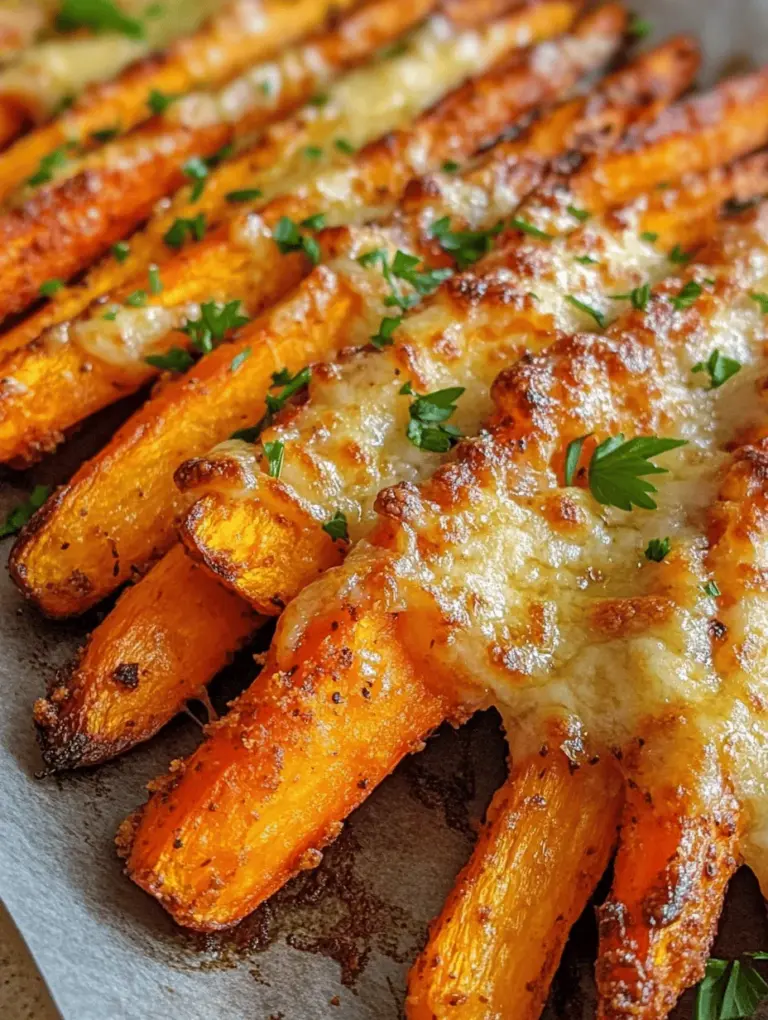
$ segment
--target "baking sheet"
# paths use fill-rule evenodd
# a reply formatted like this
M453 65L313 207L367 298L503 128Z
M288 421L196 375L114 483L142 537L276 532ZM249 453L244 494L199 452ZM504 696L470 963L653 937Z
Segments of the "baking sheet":
M319 870L302 875L234 932L216 937L192 937L176 929L156 903L123 878L111 843L118 823L143 797L143 785L196 743L200 733L191 717L178 720L155 740L115 763L63 778L34 779L39 763L29 709L53 669L68 659L98 617L67 625L46 624L21 602L4 572L0 581L0 894L27 942L65 1020L393 1020L401 1015L406 972L423 940L428 920L436 913L472 846L473 831L491 794L504 775L504 744L493 712L477 718L458 732L442 730L423 753L405 762L351 819ZM768 0L649 0L635 4L640 15L653 19L659 35L692 28L702 38L709 59L701 80L708 83L727 71L768 60ZM595 939L594 919L588 911L574 932L548 1005L547 1020L586 1020L593 1016L591 972ZM768 926L754 878L744 870L732 884L716 951L725 956L768 946ZM25 477L0 479L0 514L36 482L62 481L81 457L95 449L114 421L114 413L102 418L55 460ZM224 701L250 672L243 657L216 686L216 696ZM691 993L674 1016L691 1017Z

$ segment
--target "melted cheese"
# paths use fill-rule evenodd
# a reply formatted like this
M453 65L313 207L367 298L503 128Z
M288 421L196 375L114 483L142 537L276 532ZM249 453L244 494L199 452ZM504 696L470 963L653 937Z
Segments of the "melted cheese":
M376 578L376 596L389 611L404 611L409 638L429 656L443 682L455 683L470 707L493 703L502 708L514 754L531 754L555 731L562 742L587 754L606 748L630 748L640 735L664 749L657 763L656 783L689 783L704 747L717 746L747 815L746 861L768 884L768 601L764 582L747 583L747 597L728 609L707 593L708 515L730 461L729 446L750 426L765 431L768 370L766 317L749 293L768 290L768 219L755 232L744 234L738 225L726 231L721 261L695 272L705 291L705 310L692 328L673 312L656 324L662 368L650 376L647 404L638 405L638 431L685 438L688 445L659 459L669 473L658 480L658 510L625 512L599 505L585 489L561 489L553 469L514 459L491 433L475 441L485 467L467 469L474 480L470 495L438 503L415 499L393 541L378 545L360 542L343 565L303 592L287 610L281 638L294 647L317 607L354 602L366 591L366 578ZM745 534L749 550L732 552L761 577L768 566L768 524L764 509ZM583 415L584 431L605 432L606 392L598 386L567 401ZM708 388L706 375L692 370L715 350L742 363L739 373L718 389ZM711 627L716 614L726 614L732 662L718 672ZM650 539L670 537L673 549L663 563L649 562L643 554ZM547 463L560 450L558 433L540 432ZM768 497L760 470L752 477Z
M395 345L382 351L362 350L312 378L309 401L288 424L271 429L266 439L279 438L287 445L281 480L314 516L325 521L336 508L346 513L353 541L365 535L375 518L373 505L379 490L400 480L415 482L430 475L445 457L416 448L406 437L411 397L399 393L404 381L411 379L416 392L425 393L457 385L466 389L451 420L466 436L475 434L491 409L490 386L497 374L518 352L547 342L548 336L521 333L517 304L510 300L508 317L493 303L478 302L464 318L456 318L450 299L436 299L408 317L408 329L398 332ZM627 227L616 232L599 220L545 245L521 242L514 270L501 260L481 276L486 285L509 293L564 331L584 330L588 316L565 299L574 289L605 310L606 319L621 311L625 303L609 299L607 294L625 292L643 282L656 280L670 271L667 256L638 238L638 228L629 213ZM563 194L556 208L529 206L524 215L554 232L559 224L573 231L573 218L562 221L561 207L568 203ZM476 227L495 225L508 199L460 206ZM381 287L381 274L377 266L365 269L354 263L358 289L363 276ZM371 308L365 295L367 309L375 324L394 311L378 302ZM581 265L574 258L586 248L602 255L599 264ZM448 188L448 198L475 196L465 187ZM368 251L386 242L386 235L372 235ZM428 221L444 214L442 206L421 216ZM536 299L525 293L535 287Z
M406 51L396 56L379 59L344 76L328 90L328 100L320 107L308 105L298 115L275 129L281 148L275 160L236 186L261 189L265 200L309 186L314 181L345 172L327 167L351 162L332 143L342 137L356 149L390 131L401 128L465 78L472 71L491 63L517 40L510 37L510 27L500 24L469 31L456 31L447 19L436 15L413 33ZM153 326L140 340L147 317L125 308L121 314L121 326L103 319L99 311L94 319L75 324L68 335L91 355L125 367L140 362L156 342L157 334ZM246 212L234 220L231 235L235 243L250 251L249 257L255 292L260 274L272 264L264 258L266 245L273 246L260 217ZM371 210L355 199L330 211L330 222L362 222L370 216ZM153 235L162 234L174 218L163 208L151 228ZM206 193L197 206L179 208L179 215L194 215L207 199ZM121 338L127 329L132 339L128 345ZM128 328L127 321L132 315L135 324ZM232 293L231 299L244 296ZM220 301L230 298L222 293Z
M91 36L60 37L50 41L40 43L21 54L18 59L0 73L0 95L19 97L40 120L44 119L56 111L66 99L79 94L88 84L110 79L134 61L154 50L163 49L177 37L189 33L198 27L205 18L221 6L222 0L175 0L160 6L158 15L145 19L146 38L136 40L120 33L110 33ZM131 14L138 16L150 4L131 1L119 4Z

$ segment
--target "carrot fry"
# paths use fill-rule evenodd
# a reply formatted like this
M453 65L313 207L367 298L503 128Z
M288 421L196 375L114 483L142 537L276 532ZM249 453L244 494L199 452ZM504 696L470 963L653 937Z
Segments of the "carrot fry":
M201 198L191 207L174 208L131 241L131 251L123 265L111 258L80 288L67 288L46 307L0 338L0 349L10 352L0 367L0 458L21 466L53 448L67 428L126 393L133 392L157 372L138 357L99 356L101 346L77 341L83 334L113 336L119 349L123 345L120 323L126 319L131 348L145 331L140 328L144 312L121 311L118 324L105 325L103 304L97 303L81 321L63 324L38 338L38 326L63 319L127 276L128 283L113 295L121 301L137 290L147 290L147 262L161 257L164 235L176 216L216 216L228 193L247 185L278 193L288 184L298 189L293 200L271 202L262 214L271 225L287 214L297 221L327 210L329 192L350 196L332 211L338 221L371 218L377 202L391 207L414 170L413 161L429 145L437 165L450 154L470 154L484 138L495 134L534 100L535 87L541 87L541 100L576 77L580 67L572 60L563 62L558 81L537 78L534 88L524 70L513 67L505 77L492 76L502 99L477 110L472 87L462 88L414 126L363 151L343 173L337 169L318 177L303 153L308 146L361 130L360 91L385 88L388 99L369 103L372 118L363 134L387 130L405 114L390 85L400 66L416 80L414 60L434 66L434 47L419 56L390 59L379 82L376 68L369 77L358 77L344 89L344 103L353 105L343 116L291 120L276 127L256 152L221 168L210 179ZM244 214L162 266L163 291L148 303L175 310L172 319L158 337L150 330L154 353L184 341L167 330L179 316L178 301L242 299L253 313L277 297L308 270L302 259L279 260L275 246L261 242L252 217ZM546 34L574 13L574 5L555 2L517 14L484 30L484 55L490 63L499 49L513 45L522 29ZM415 85L408 96L409 110L418 109L467 72L466 52L458 64L446 59L442 87L433 69L418 96ZM603 59L620 40L620 29L604 14L595 23L598 34L605 17L609 33ZM460 51L460 35L445 42L445 52ZM596 60L594 38L583 59ZM453 126L464 109L462 131L457 133ZM144 264L138 277L125 267ZM527 93L523 107L519 101L521 91Z
M112 754L115 742L111 733L101 738L94 720L90 718L81 735L78 714L81 702L89 697L88 688L94 684L99 691L108 690L113 698L120 699L123 692L110 680L114 665L111 656L101 660L98 654L89 654L87 672L74 664L61 679L58 700L63 704L41 703L38 718L67 716L67 725L49 725L44 734L45 756L50 768L61 762L71 767L78 763L81 744L86 740L89 751L88 763L93 763L96 753L105 758ZM586 121L583 116L586 100L579 100L566 104L570 116L557 112L557 128L537 125L535 143L542 156L554 155L569 145L568 129L581 134L588 129L604 139L609 126L616 130L618 115L609 102L603 108L593 97L589 101L589 115ZM273 517L268 521L269 546L272 560L283 574L288 562L305 559L320 566L337 561L338 554L323 536L320 543L314 530L309 536L309 548L301 548L293 541L290 521L291 507L289 503L280 519ZM141 604L151 613L153 627L163 626L164 606L152 599L152 577L166 560L174 560L165 569L166 588L187 589L195 580L174 548L145 580L140 580L131 598L134 625L138 630L143 626ZM663 94L683 88L692 67L690 52L677 42L663 47L664 54L674 48L686 70L677 67L669 72L670 82L662 84L658 77L653 81L659 103ZM430 198L434 202L433 190L426 181L422 187L409 190L408 215L413 218L426 213ZM97 629L96 651L108 647L113 626L126 638L121 616L113 621L110 615ZM135 725L119 744L122 750L131 738L142 739L145 728L134 704L130 719ZM208 646L217 637L201 623L196 629L190 622L196 600L184 609L190 626ZM629 68L605 85L610 92L625 75L635 76L636 68ZM647 73L637 81L637 95L648 95ZM642 62L654 66L665 57L660 50L657 54L642 58ZM264 546L266 532L257 527L252 529L253 540ZM286 556L278 555L276 540L287 534ZM213 278L223 261L218 257L212 257L209 273ZM279 592L283 578L276 574L272 581L272 591ZM140 668L153 672L150 648L146 665L139 659ZM631 104L630 90L624 87L620 102ZM516 143L518 155L527 153L528 141ZM178 681L168 673L165 681L175 686ZM154 704L150 708L153 726L157 715ZM172 611L167 625L170 630L176 619ZM63 686L71 687L72 697L65 697ZM510 177L505 188L505 193L515 186ZM142 641L137 633L134 643L138 647ZM632 108L628 104L625 115L631 116ZM512 155L508 145L504 147L508 157ZM146 598L142 592L144 586L149 588ZM523 194L526 186L524 180L520 185ZM161 683L155 674L154 685ZM301 540L307 541L306 530Z
M167 549L172 542L174 517L187 501L174 489L172 469L181 461L204 452L211 443L223 440L235 429L251 423L270 381L260 373L284 367L273 358L285 348L287 367L296 359L294 370L357 339L358 344L373 332L375 318L385 295L383 278L355 284L356 262L353 274L342 283L336 274L319 272L306 292L297 294L296 319L288 324L286 336L272 342L273 323L289 317L285 308L276 310L274 320L263 320L244 332L240 341L205 358L182 380L171 384L147 405L117 434L100 456L82 467L69 485L58 493L18 543L13 557L15 577L39 606L52 615L66 615L83 610L133 575L133 571ZM300 330L294 328L307 317L302 308L319 298L323 304L337 299L341 302L338 316L329 309L313 334L310 329L302 358ZM249 357L234 372L231 365L236 354L250 348L258 336L259 357ZM72 512L77 517L64 542L53 537ZM515 108L514 97L504 89L504 107L510 114ZM531 82L523 75L526 106L531 100ZM272 355L260 354L267 341L272 347ZM113 465L121 463L119 480L114 476ZM370 300L366 301L356 288L361 286ZM127 513L128 501L137 507ZM343 327L340 335L334 334L335 327ZM211 400L214 391L222 395Z
M146 219L159 199L183 185L187 160L212 158L233 140L264 128L307 100L334 75L359 62L415 24L436 1L424 0L406 6L396 0L374 0L332 29L282 55L262 69L252 69L218 96L194 95L128 135L109 142L96 153L76 163L74 172L37 187L24 204L0 215L0 236L3 240L0 268L4 286L0 288L0 309L18 310L37 297L41 285L48 279L66 279L83 269ZM253 97L234 116L220 110L249 87ZM268 83L277 82L267 97L256 89L259 78ZM201 118L200 107L206 101L216 112Z
M597 971L600 1020L626 1020L637 1017L647 1020L663 1020L684 990L702 978L729 879L739 865L739 810L734 797L721 780L712 783L712 762L705 765L707 776L699 776L701 788L649 790L641 784L629 784L610 899L599 909L600 941Z
M205 686L211 677L226 665L233 652L248 641L260 622L247 605L211 579L176 547L137 586L128 588L109 617L109 626L98 626L74 662L58 671L46 698L36 702L34 715L45 764L51 771L98 763L153 735L191 699L205 695Z
M473 855L459 876L439 916L431 927L429 941L410 974L406 1011L409 1020L427 1020L449 1016L458 1020L474 1020L482 1016L509 1016L519 1020L538 1020L571 927L582 911L607 866L615 844L622 799L622 784L614 763L606 759L574 769L559 749L522 762L495 796Z
M179 923L202 930L222 928L237 922L297 872L319 864L324 846L338 835L344 819L406 754L420 748L423 737L444 719L450 706L421 683L412 663L401 647L397 616L372 609L353 619L345 613L317 620L298 649L282 648L273 655L256 684L236 702L225 719L208 727L208 738L188 760L175 763L170 778L155 785L147 806L125 822L117 841L129 875L142 887L157 896Z
M292 486L263 479L257 472L255 481L240 474L246 455L235 461L226 449L179 468L176 480L185 491L197 490L198 498L183 520L180 534L188 549L226 584L264 613L274 613L339 555L338 543L331 543L318 525L317 514L308 514L305 502L295 500ZM768 185L768 158L761 154L724 170L718 169L698 179L687 178L680 190L668 189L644 200L636 231L656 234L659 272L666 273L671 269L663 253L677 245L689 248L701 243L709 234L724 200L763 193ZM430 349L431 338L451 323L454 348L450 364L460 363L462 372L478 376L486 363L495 364L488 345L505 345L507 336L530 331L529 346L548 342L549 331L558 327L558 316L546 314L540 303L525 311L515 310L507 324L499 313L486 331L483 343L468 343L459 357L457 326L468 314L446 289L434 301L422 335L402 337L402 360L397 359L398 340L390 351L400 372L408 371L414 353ZM320 484L312 482L315 461L331 455L325 443L316 447L314 437L340 427L333 392L328 395L322 381L319 399L310 383L307 426L299 419L288 423L287 456L299 464L316 502L338 501L337 487L327 497ZM365 521L369 505L382 481L380 470L372 471L368 499L361 495L365 491L355 473L355 461L346 469L343 448L330 456L336 463L337 485L354 491L361 504L360 517ZM575 205L580 206L581 182L611 166L609 155L590 164L570 182ZM559 242L554 242L538 264L542 279L548 279L550 258L557 258ZM536 290L538 276L526 268L519 288ZM483 411L479 403L469 430L477 428ZM367 453L369 468L381 455L377 448ZM512 272L520 271L514 254L506 264ZM581 251L572 237L562 242L570 250ZM376 414L383 421L384 402L378 399ZM279 438L280 428L266 434L265 439ZM292 548L301 548L302 556L291 556ZM329 518L334 509L325 505ZM639 191L647 182L636 182Z
M197 32L172 44L161 57L151 56L126 69L115 81L91 87L74 106L59 117L26 135L0 156L0 200L4 199L39 168L41 160L73 139L82 144L98 144L94 136L119 124L122 131L127 131L152 115L146 99L153 90L175 96L201 86L211 86L224 81L276 49L319 27L332 9L348 7L349 0L331 5L325 0L297 0L289 6L277 0L232 0Z

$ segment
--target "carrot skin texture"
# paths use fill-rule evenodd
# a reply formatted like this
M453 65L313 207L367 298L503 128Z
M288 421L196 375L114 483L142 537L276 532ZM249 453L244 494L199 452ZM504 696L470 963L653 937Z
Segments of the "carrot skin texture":
M508 1016L520 1020L538 1019L571 927L578 918L606 868L615 845L623 791L618 771L609 759L574 769L558 748L522 762L495 795L473 856L459 875L438 919L432 925L428 944L410 973L406 1012L409 1020L431 1020L435 1017L474 1020L489 1016Z
M40 285L50 278L68 279L106 252L110 244L126 236L151 214L156 202L185 183L183 165L189 157L208 158L234 139L250 134L283 117L310 98L325 79L315 70L319 62L338 71L357 63L413 25L435 0L423 0L406 8L392 0L376 0L343 22L341 28L317 36L307 51L296 49L293 75L286 78L274 103L246 113L239 121L188 127L160 116L125 137L110 142L73 177L41 187L24 205L0 214L0 315L20 310L37 297Z
M128 588L108 618L110 624L98 626L74 661L58 671L47 697L36 701L34 715L45 766L52 771L97 764L150 737L191 699L205 695L205 684L255 632L261 621L248 606L209 577L175 546L138 585Z
M707 790L706 803L697 807L697 796L690 791L666 790L652 793L635 782L628 787L611 894L599 911L600 942L596 972L599 996L599 1020L664 1020L682 992L702 978L730 878L739 865L739 811L734 796L723 788L718 796Z
M291 373L345 345L348 327L360 320L360 297L337 275L320 266L304 287L300 314L289 323L278 315L271 330L259 319L241 331L239 339L219 347L178 380L168 383L116 433L99 455L79 469L69 483L54 494L21 535L11 555L13 577L27 595L49 616L65 616L84 611L173 545L175 520L188 501L174 485L173 468L184 460L201 454L240 428L252 425L263 413L265 396L272 384L272 373L286 367ZM252 352L233 373L233 358L247 349Z
M116 123L126 132L152 115L146 99L153 89L169 95L178 95L197 87L220 83L282 46L321 25L332 8L347 8L352 0L344 0L332 5L324 0L299 0L288 7L275 0L264 5L256 0L239 0L228 5L195 34L177 41L161 55L152 55L131 66L113 81L89 87L71 110L24 136L0 156L0 200L4 199L37 170L42 158L73 138L85 141L99 131L113 128ZM261 30L255 32L247 27L249 15L261 21Z
M155 785L147 805L124 823L117 841L130 878L159 899L179 924L205 931L234 925L298 871L319 864L322 847L337 836L343 820L406 754L422 746L421 739L446 717L448 705L424 685L401 644L397 616L372 610L353 619L346 613L314 621L296 651L273 652L259 680L236 701L227 717L208 728L208 738L188 760L174 764L168 777Z

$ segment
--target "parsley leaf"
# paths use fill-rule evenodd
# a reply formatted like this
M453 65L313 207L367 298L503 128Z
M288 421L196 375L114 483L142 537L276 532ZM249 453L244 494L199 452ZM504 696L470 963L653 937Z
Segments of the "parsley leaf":
M315 145L308 145L303 148L303 154L310 159L318 159L322 157L323 149Z
M127 259L130 254L130 247L127 242L122 241L116 243L111 246L111 252L119 263L123 263Z
M651 289L650 284L646 283L628 292L609 295L614 300L630 300L634 308L638 310L645 310L650 300L651 294Z
M104 144L112 140L118 136L119 132L119 127L114 127L95 130L90 133L90 138L97 143Z
M209 167L206 161L198 157L192 157L184 163L182 169L184 174L194 182L192 188L190 195L190 201L195 202L200 198L204 190L209 171Z
M768 984L751 964L745 964L737 960L730 963L723 959L710 958L707 963L705 976L698 987L695 1009L695 1020L736 1020L742 1018L752 1017L758 1005L768 994ZM763 954L748 954L757 959L763 959Z
M297 224L288 217L284 216L279 219L272 232L273 238L281 253L285 254L296 251L303 251L313 264L317 265L320 261L321 253L319 245L315 238L309 236L301 231L298 227L303 226L311 230L322 227L324 220L324 216L321 221L322 213L315 216L309 217Z
M149 266L148 273L150 292L152 295L156 295L162 292L163 286L158 266L153 264Z
M675 245L669 253L668 260L675 264L686 264L692 257L692 253L685 252L679 245Z
M402 316L395 317L385 317L381 320L378 333L371 336L370 343L379 350L394 343L392 338L394 333L402 321Z
M568 487L573 484L573 480L581 455L584 443L591 434L587 434L571 441L568 445L566 449L564 468L564 485Z
M48 183L53 179L54 172L67 164L71 153L76 147L74 143L67 143L53 150L41 158L37 171L26 180L27 185L34 187Z
M161 370L179 373L185 372L194 364L194 360L190 353L184 349L179 347L173 347L166 352L155 355L149 355L144 358L145 362L150 365Z
M353 155L357 149L345 138L338 138L334 140L334 145L337 150L343 154L348 155Z
M450 160L445 160L442 164L441 168L443 172L450 173L456 173L460 169L460 165L456 161Z
M715 348L707 360L696 363L691 370L695 373L706 371L710 376L710 389L718 388L729 379L739 372L742 366L737 360L721 354L718 348Z
M147 292L143 290L139 289L128 295L125 299L124 304L131 307L138 308L142 307L146 304L147 298Z
M567 295L566 300L583 313L591 317L602 330L606 325L605 317L603 313L572 295Z
M492 238L499 234L502 228L501 223L487 230L472 230L454 231L450 230L450 216L445 216L434 222L430 229L430 235L437 239L442 249L452 255L459 270L463 270L477 261L490 251Z
M63 288L64 284L62 280L57 278L53 278L43 282L39 288L39 292L42 297L51 298Z
M575 256L574 260L578 263L584 265L598 265L600 261L588 255L582 255L580 256Z
M3 523L0 524L0 538L17 534L33 515L43 504L51 492L51 487L39 485L34 487L28 499L11 510Z
M401 250L397 250L390 266L387 254L383 249L376 249L358 256L358 262L362 265L368 267L379 263L383 274L391 290L391 294L385 298L385 305L390 306L397 306L404 310L411 308L418 303L419 296L425 296L431 293L445 280L454 274L449 268L419 270L420 259ZM399 286L398 279L408 283L416 290L416 295L404 295Z
M116 32L134 39L143 39L145 35L144 25L139 19L129 16L112 0L62 0L57 19L57 27L63 31L69 31L85 27L97 32Z
M759 305L760 311L764 314L768 314L768 294L759 292L752 292L748 296Z
M222 304L212 301L201 304L200 317L195 320L189 320L182 331L190 337L192 345L204 354L209 353L224 340L227 332L246 324L250 321L248 317L241 314L239 299Z
M267 442L263 444L264 451L267 459L268 467L268 474L272 477L279 478L282 470L284 459L284 443L276 439L276 441Z
M652 23L648 20L640 17L636 14L633 14L630 21L627 31L633 37L638 40L642 40L652 33L653 29Z
M252 352L251 347L246 347L233 358L230 364L230 372L235 373L245 361L251 356Z
M576 207L573 205L567 205L567 211L569 214L580 222L584 222L589 219L591 215L589 211Z
M650 460L665 452L686 445L686 440L660 438L655 436L642 436L627 440L621 434L604 440L596 449L589 465L589 483L592 494L599 503L628 511L634 506L650 510L656 509L657 505L649 494L658 490L642 476L668 473L666 469L654 465Z
M262 197L262 191L256 187L249 189L242 189L233 191L226 194L226 200L233 204L252 201Z
M553 240L555 236L536 227L528 221L519 217L513 217L510 222L511 227L531 236L538 239L545 240Z
M451 387L428 394L416 397L409 407L410 420L407 427L406 434L411 443L423 450L440 453L447 452L460 438L461 434L455 426L444 424L456 410L455 402L464 392L464 387Z
M669 552L671 547L670 538L666 537L662 539L655 538L650 540L645 550L645 556L649 561L656 562L662 562Z
M710 597L717 597L721 595L721 592L718 585L714 580L710 580L701 586L703 593Z
M147 105L152 113L156 115L162 115L179 97L175 95L164 93L156 89L152 89L147 98Z
M177 218L164 236L164 241L170 248L180 249L188 238L200 241L204 238L206 230L206 219L204 213L199 213L195 218Z
M695 281L690 280L683 286L678 294L670 298L670 301L677 310L683 310L692 306L702 293L702 288L700 284Z
M658 233L649 231L643 231L640 235L640 239L649 243L655 243L658 239L659 236Z
M322 526L322 530L326 532L334 541L349 541L348 529L346 515L342 512L337 510L331 518Z

